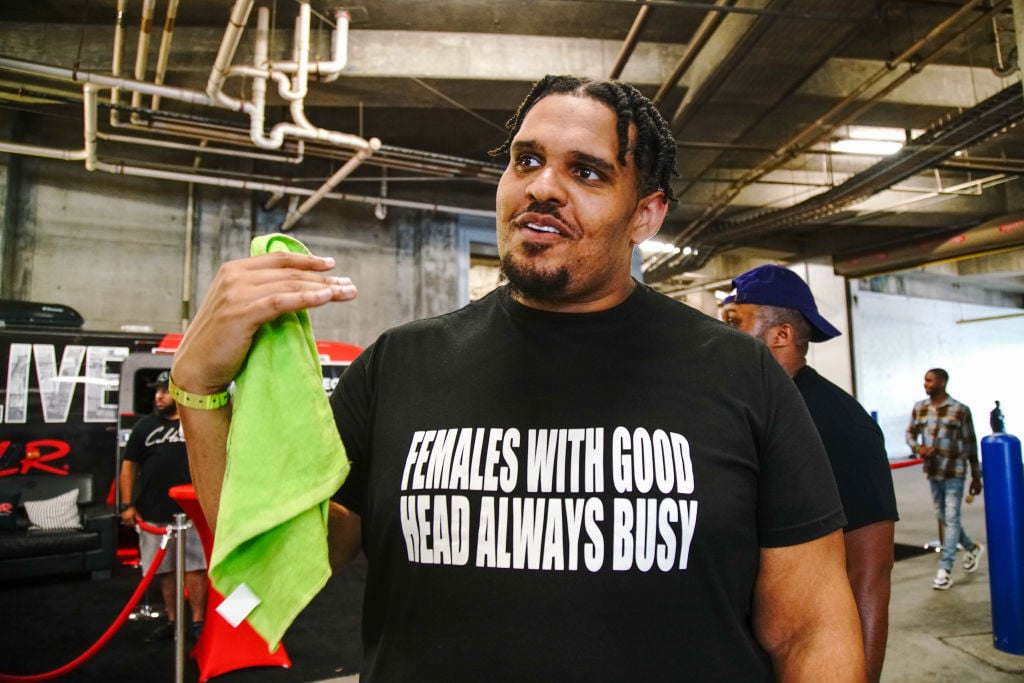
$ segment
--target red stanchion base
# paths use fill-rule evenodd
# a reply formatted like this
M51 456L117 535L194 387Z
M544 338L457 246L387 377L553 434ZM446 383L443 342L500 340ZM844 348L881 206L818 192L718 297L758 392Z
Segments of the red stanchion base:
M282 643L273 654L268 651L267 644L251 627L247 621L242 621L236 629L224 620L216 610L224 599L212 586L208 590L208 602L204 625L196 645L191 654L198 664L200 675L200 681L204 682L211 678L239 669L261 666L291 668L291 661Z
M247 621L242 621L237 627L233 627L215 610L225 599L210 585L208 589L207 605L203 629L192 654L198 665L200 673L200 681L204 683L211 678L239 669L262 666L290 668L292 663L281 643L275 652L269 652L265 641L251 627ZM170 488L169 494L188 515L201 539L208 563L212 551L213 535L206 521L192 485L183 485Z

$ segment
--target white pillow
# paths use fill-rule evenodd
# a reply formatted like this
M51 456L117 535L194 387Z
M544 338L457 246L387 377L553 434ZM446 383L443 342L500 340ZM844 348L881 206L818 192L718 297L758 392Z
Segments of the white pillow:
M46 530L69 529L81 529L77 500L80 491L76 488L50 499L35 501L24 501L23 504L32 527Z

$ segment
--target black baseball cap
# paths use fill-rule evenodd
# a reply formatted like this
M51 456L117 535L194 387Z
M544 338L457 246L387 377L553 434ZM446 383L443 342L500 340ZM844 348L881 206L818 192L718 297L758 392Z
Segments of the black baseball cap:
M169 371L166 370L159 373L154 381L147 383L147 387L152 388L162 387L167 388L169 385Z
M811 325L811 341L818 342L825 341L841 335L840 331L823 318L818 311L812 294L807 284L794 271L772 264L766 264L752 269L736 277L733 281L735 292L732 296L736 304L749 304L773 306L798 310Z

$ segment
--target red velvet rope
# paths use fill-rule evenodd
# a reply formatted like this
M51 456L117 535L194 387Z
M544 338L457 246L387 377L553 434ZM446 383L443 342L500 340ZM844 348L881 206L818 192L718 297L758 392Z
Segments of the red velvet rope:
M923 463L923 458L914 458L903 461L895 462L890 462L890 469L896 469L915 465Z
M125 622L151 582L166 553L166 548L163 544L158 549L147 572L124 608L112 624L96 643L79 656L67 664L53 671L39 674L26 675L0 674L0 683L27 683L52 680L68 673L80 666L102 648ZM148 532L158 535L166 534L166 528L157 527L140 522L139 527Z

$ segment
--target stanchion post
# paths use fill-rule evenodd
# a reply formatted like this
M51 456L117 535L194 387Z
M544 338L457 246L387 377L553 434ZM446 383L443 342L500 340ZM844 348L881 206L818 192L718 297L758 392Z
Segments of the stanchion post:
M185 557L185 541L184 534L188 524L187 515L178 512L174 516L174 525L176 533L175 559L176 611L177 617L175 623L175 683L183 683L184 677L185 621L186 617L184 595Z
M981 440L982 462L985 485L985 509L994 645L996 649L1016 655L1024 655L1024 468L1020 441L1016 436L1005 434L993 434Z

